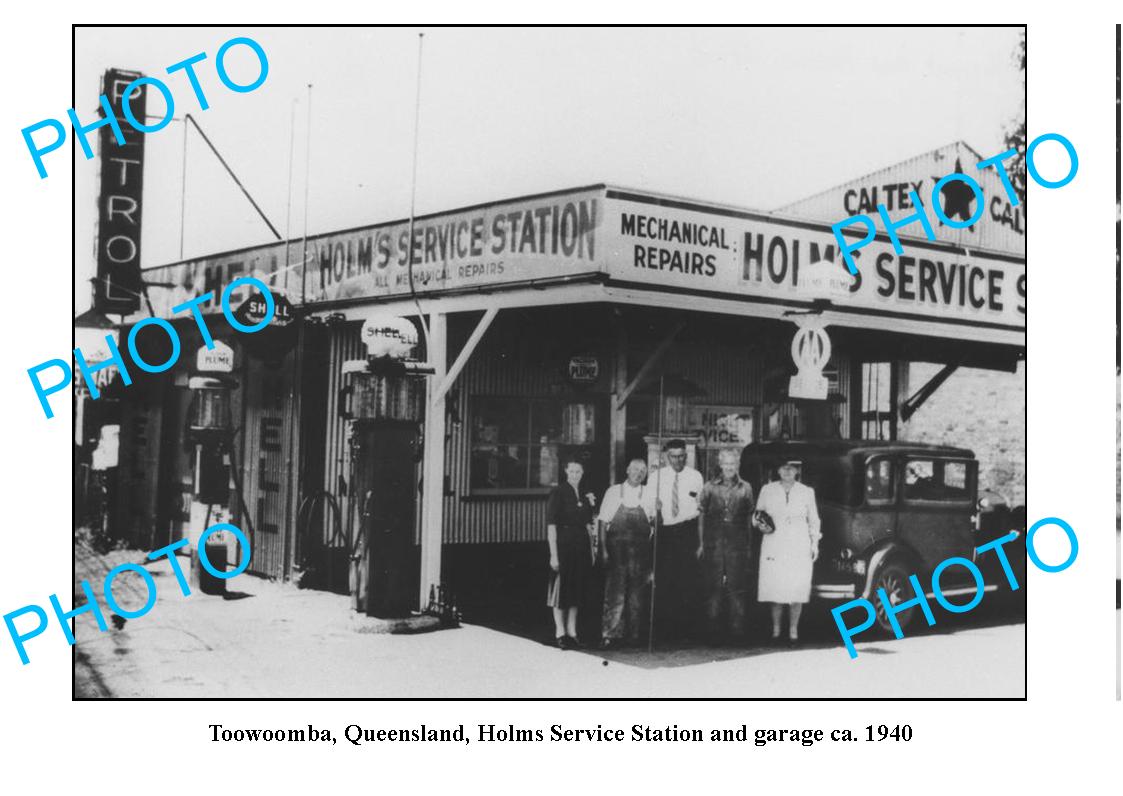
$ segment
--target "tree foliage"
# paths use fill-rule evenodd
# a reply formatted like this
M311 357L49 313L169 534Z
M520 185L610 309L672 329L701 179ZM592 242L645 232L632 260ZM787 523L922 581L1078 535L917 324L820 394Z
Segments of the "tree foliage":
M1011 182L1021 202L1025 203L1027 179L1025 157L1027 141L1025 103L1024 99L1024 91L1026 76L1026 34L1023 28L1014 55L1021 73L1023 89L1023 100L1019 114L1008 126L1004 134L1004 141L1008 149L1014 149L1017 153L1016 157L1007 163L1007 170L1010 175Z

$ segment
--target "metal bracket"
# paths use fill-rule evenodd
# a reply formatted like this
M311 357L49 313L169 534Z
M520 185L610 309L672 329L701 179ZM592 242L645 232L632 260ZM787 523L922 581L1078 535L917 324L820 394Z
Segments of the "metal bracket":
M911 396L900 405L899 414L902 421L908 421L915 413L959 367L959 362L954 362L945 366Z

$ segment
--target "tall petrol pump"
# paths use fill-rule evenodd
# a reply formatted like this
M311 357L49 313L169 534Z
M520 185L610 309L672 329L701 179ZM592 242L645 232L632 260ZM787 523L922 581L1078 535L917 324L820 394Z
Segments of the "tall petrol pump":
M192 396L188 413L187 444L192 446L192 498L189 532L193 542L211 525L232 520L230 501L232 420L231 415L232 391L239 385L231 373L233 369L233 350L221 341L216 341L213 349L202 348L198 352L195 371L199 373L187 381ZM212 566L225 572L227 562L231 559L229 547L238 543L224 531L217 531L207 538L204 552ZM224 593L226 580L216 578L199 565L198 554L193 554L191 565L192 579L205 594ZM235 550L233 560L241 561L240 551Z
M351 476L348 538L354 539L350 567L350 589L354 610L373 616L391 618L409 616L417 593L415 578L419 570L415 540L418 493L418 463L420 459L420 428L423 421L426 391L424 377L433 369L414 358L419 333L411 320L390 314L368 318L362 328L362 339L367 349L367 359L346 361L342 368L344 384L339 393L340 415L348 421L350 446Z

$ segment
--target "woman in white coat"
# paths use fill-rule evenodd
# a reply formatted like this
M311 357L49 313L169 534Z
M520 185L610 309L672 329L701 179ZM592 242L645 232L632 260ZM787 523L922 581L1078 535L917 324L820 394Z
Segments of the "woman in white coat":
M762 487L756 507L757 527L763 531L759 568L758 601L771 603L772 639L776 643L780 639L783 607L789 605L789 640L792 645L798 643L798 626L803 604L810 600L812 565L818 556L820 521L813 489L795 480L798 461L782 463L778 469L780 480L766 484ZM771 519L775 529L770 531L759 512L765 512Z

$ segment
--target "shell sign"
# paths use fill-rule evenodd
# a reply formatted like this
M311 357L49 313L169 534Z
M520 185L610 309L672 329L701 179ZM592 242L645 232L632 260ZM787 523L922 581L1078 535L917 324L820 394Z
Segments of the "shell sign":
M397 360L410 359L419 339L417 329L411 321L403 317L387 314L380 314L369 318L364 322L361 332L361 338L368 351L368 356L372 358L390 357Z

